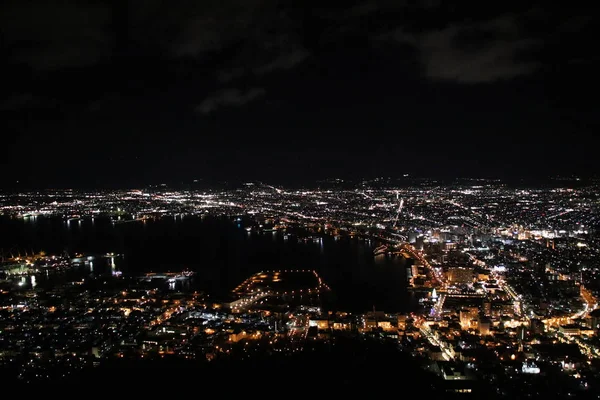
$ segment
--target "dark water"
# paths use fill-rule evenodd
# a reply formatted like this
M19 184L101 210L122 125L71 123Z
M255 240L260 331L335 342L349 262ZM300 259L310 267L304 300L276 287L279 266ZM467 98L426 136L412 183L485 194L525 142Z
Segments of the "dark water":
M336 308L353 311L360 311L376 309L392 312L409 310L414 306L406 288L406 262L403 258L373 257L373 249L380 244L360 239L325 237L321 241L305 242L292 235L287 239L282 233L248 233L244 228L244 223L225 218L170 217L146 222L113 223L110 219L100 218L67 222L61 219L38 217L34 219L0 219L0 248L5 252L44 251L49 254L63 253L66 249L71 255L77 252L103 254L109 252L123 254L123 258L118 260L118 268L126 274L138 274L150 271L178 271L186 268L197 272L195 281L201 288L216 294L226 293L253 273L263 270L294 268L303 269L315 269L332 289Z

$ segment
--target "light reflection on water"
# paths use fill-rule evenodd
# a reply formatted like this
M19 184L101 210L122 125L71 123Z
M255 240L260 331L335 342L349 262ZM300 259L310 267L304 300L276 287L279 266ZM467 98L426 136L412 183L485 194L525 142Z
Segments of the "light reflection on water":
M102 276L106 277L140 275L146 272L164 272L188 269L197 272L193 283L194 289L206 290L212 293L226 293L252 274L264 270L272 270L288 268L315 269L333 290L336 303L340 309L357 310L370 310L374 307L388 311L403 311L412 307L406 288L406 261L401 257L373 256L373 249L381 244L375 241L355 238L326 236L312 240L301 240L293 233L271 232L259 233L247 231L244 221L231 223L231 219L182 217L170 219L115 223L111 219L98 217L69 222L54 218L39 217L34 220L0 220L0 242L17 247L39 250L44 250L49 254L60 254L65 250L70 253L103 254L110 253L121 254L121 257L97 257L88 264L79 265L68 271L55 274L44 272L35 277L33 283L28 277L22 287L41 287L51 282ZM164 284L172 290L181 290L179 281L174 285ZM13 243L16 237L20 243Z

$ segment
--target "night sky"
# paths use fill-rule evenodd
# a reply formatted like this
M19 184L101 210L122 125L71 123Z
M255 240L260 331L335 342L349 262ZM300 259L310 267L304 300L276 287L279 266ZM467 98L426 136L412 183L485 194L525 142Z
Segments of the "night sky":
M170 1L148 0L46 1L8 0L0 4L0 41L2 61L0 112L3 136L0 182L3 187L114 186L210 179L258 180L285 183L336 177L349 178L399 175L497 177L544 176L555 174L594 174L599 172L593 134L599 132L597 25L593 25L593 2L587 8L569 9L564 4L579 3L518 2L519 8L506 8L506 2L479 2L403 1L346 1L347 8L329 0L234 0Z

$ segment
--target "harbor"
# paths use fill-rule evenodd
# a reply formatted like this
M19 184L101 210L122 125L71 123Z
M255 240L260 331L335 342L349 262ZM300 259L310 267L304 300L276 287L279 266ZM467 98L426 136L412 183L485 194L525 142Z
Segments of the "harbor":
M32 251L23 253L11 254L9 256L3 255L0 265L0 279L7 279L13 277L24 277L42 273L59 272L63 272L83 265L93 268L93 261L100 259L107 259L112 268L115 269L115 259L123 256L115 253L95 254L87 254L77 253L72 256L65 252L61 254L47 254L42 251L36 253Z

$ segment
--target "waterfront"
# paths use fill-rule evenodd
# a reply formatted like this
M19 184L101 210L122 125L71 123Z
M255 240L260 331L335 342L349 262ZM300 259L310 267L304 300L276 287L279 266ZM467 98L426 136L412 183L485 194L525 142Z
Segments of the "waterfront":
M407 311L415 305L406 289L406 261L401 257L373 256L373 251L379 244L373 241L347 237L323 236L322 240L301 240L296 235L277 232L247 232L244 225L250 221L236 221L232 218L167 217L155 220L115 224L108 218L85 219L67 222L60 218L38 218L32 219L2 219L0 223L0 238L5 247L4 251L44 251L49 254L59 254L65 252L102 254L112 252L124 255L114 259L115 266L110 268L110 259L100 260L91 265L94 271L89 271L89 265L82 265L74 274L111 274L112 270L121 271L126 275L133 276L152 271L159 272L188 270L195 271L194 288L218 295L225 294L254 273L265 270L294 269L315 269L332 289L330 302L335 308L353 311L362 311L376 309L388 311ZM36 283L43 284L44 280L41 276Z

